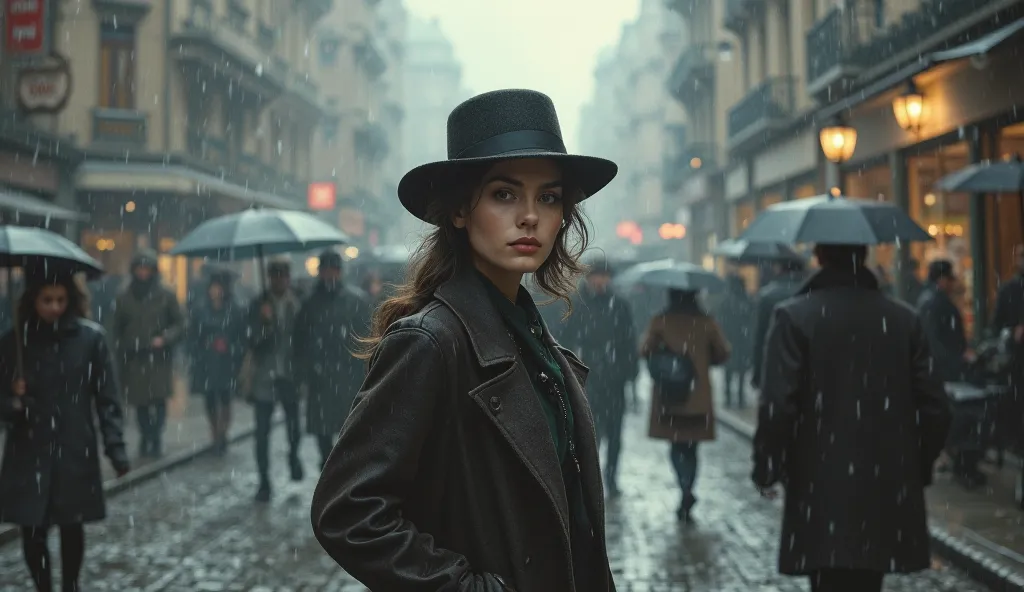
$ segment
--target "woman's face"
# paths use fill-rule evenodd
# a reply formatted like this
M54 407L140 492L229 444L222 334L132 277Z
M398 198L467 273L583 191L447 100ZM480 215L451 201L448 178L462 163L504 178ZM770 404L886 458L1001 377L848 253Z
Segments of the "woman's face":
M497 285L514 279L517 285L523 274L535 272L547 259L554 247L563 219L563 191L561 170L554 161L545 159L517 159L496 163L484 176L481 184L476 191L468 211L454 216L452 221L457 228L466 228L476 267Z
M208 295L211 301L218 304L222 302L224 297L224 288L218 283L211 283L208 288Z
M56 323L60 317L64 314L68 306L68 295L67 290L64 286L56 285L49 285L42 288L35 301L35 309L38 316L46 323Z

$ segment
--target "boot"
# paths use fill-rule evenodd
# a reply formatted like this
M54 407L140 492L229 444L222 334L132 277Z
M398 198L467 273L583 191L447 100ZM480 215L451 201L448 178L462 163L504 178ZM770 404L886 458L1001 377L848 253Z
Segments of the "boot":
M255 497L255 501L261 503L266 503L270 501L272 496L271 487L269 481L266 477L261 478L259 487Z
M290 472L291 480L296 482L304 480L304 469L300 460L298 457L297 453L291 453L289 457Z

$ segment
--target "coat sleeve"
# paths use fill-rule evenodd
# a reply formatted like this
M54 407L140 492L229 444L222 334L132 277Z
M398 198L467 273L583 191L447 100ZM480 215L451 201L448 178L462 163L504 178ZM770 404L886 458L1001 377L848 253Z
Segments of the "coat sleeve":
M15 361L11 353L13 346L13 339L8 340L6 336L0 343L0 421L15 422L25 418L25 411L14 395L12 389L12 384L15 374ZM12 347L6 347L9 340Z
M105 338L101 335L96 339L91 362L91 386L96 413L105 453L114 468L119 472L128 470L129 465L123 435L123 412L119 400L120 387L115 366Z
M785 480L786 451L789 445L798 411L797 403L801 382L801 370L805 364L806 349L803 337L785 309L776 307L766 336L765 357L763 368L763 381L758 412L758 423L754 438L753 458L754 462L753 480L759 487L769 487Z
M662 332L664 324L663 317L657 316L652 318L641 340L639 355L645 359L659 347L663 342Z
M726 362L730 358L731 352L731 346L717 322L712 319L708 319L708 333L710 349L710 365L715 366L720 365Z
M162 331L161 336L165 342L165 346L173 346L185 337L185 319L181 307L174 296L169 291L166 296L166 300L164 305L165 309L164 313L167 324L166 328Z
M761 296L758 298L756 310L755 331L753 337L752 368L752 384L756 387L760 388L761 382L765 342L773 308L773 301L765 291L762 291Z
M307 383L310 377L309 359L311 352L312 330L311 303L307 300L300 308L294 320L294 325L292 337L292 364L296 381L300 384Z
M430 533L424 533L402 515L403 499L420 494L413 489L421 451L439 414L445 413L439 401L449 392L445 362L437 341L421 328L399 328L386 335L379 344L365 380L338 441L323 470L313 496L311 514L314 534L327 553L342 567L372 590L433 591L453 589L470 568L462 555L438 546Z
M912 330L912 389L920 433L920 446L923 478L926 485L931 483L933 467L945 444L952 418L951 406L944 390L944 386L935 373L934 362L929 352L929 341L925 335L919 319L915 318Z

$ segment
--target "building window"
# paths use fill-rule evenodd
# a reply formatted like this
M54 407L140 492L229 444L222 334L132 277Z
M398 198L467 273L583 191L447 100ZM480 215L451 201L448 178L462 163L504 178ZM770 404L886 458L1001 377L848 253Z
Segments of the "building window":
M212 8L210 0L192 0L190 7L189 25L200 28L209 29L212 27Z
M99 106L107 108L133 109L135 105L135 52L135 31L133 27L123 25L115 26L111 23L104 23L101 28L100 51L100 89Z
M228 5L228 19L230 26L238 32L245 33L247 26L250 14L248 9L241 0L229 0Z

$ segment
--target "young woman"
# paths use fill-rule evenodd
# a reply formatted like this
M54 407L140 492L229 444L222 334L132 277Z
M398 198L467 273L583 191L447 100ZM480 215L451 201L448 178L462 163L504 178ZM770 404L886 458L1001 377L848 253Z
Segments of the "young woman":
M373 590L438 591L588 592L613 590L604 537L604 502L593 420L583 389L588 369L551 338L521 280L529 272L545 291L564 300L580 269L577 258L588 236L577 204L613 179L617 167L607 160L566 155L551 99L534 91L498 91L478 96L457 107L448 119L449 160L417 167L402 179L398 195L409 212L437 226L411 261L407 284L377 310L368 342L369 371L336 446L321 475L312 504L312 523L320 544L346 570Z
M206 407L215 453L223 456L227 451L227 439L231 421L232 402L237 390L237 381L247 345L247 319L244 309L236 304L231 292L231 278L226 274L213 274L208 283L205 298L200 298L192 308L187 342L191 361L191 384L193 393L202 393L206 400Z
M718 324L702 309L695 291L670 290L668 308L660 314L652 318L642 339L641 356L645 358L663 347L675 354L688 356L693 363L696 379L692 391L683 403L671 404L671 393L666 393L657 385L653 385L649 430L650 438L671 440L670 459L682 493L682 500L677 512L677 518L687 523L691 522L691 511L697 500L693 493L698 471L698 442L714 440L714 404L709 367L724 363L730 357L730 346Z
M105 452L119 477L129 470L122 434L123 418L112 358L102 328L85 318L86 298L69 275L54 279L30 277L17 311L22 332L24 379L18 375L14 331L9 331L0 338L0 414L13 425L7 437L0 474L0 521L21 525L24 555L37 589L44 592L52 590L51 562L47 545L47 531L57 525L61 531L62 587L65 591L77 590L84 554L84 523L104 519L105 508L97 440L97 421Z

